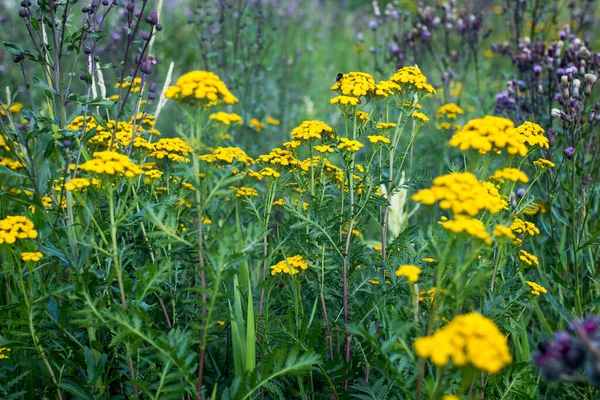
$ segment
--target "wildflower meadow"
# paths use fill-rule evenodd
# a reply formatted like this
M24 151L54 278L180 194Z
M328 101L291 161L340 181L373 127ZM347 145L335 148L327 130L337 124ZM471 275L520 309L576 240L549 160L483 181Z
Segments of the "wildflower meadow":
M600 88L596 83L600 68L600 4L594 0L1 0L0 5L0 333L0 398L5 399L441 399L600 399Z

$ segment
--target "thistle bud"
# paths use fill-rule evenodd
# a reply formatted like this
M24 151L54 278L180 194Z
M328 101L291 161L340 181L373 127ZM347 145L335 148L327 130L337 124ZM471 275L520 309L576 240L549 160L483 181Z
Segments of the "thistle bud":
M585 74L585 79L586 83L584 87L584 92L586 95L590 95L593 87L598 77L594 74L588 73L589 74Z
M28 16L28 12L26 8L20 8L19 11L19 16L22 18L26 18Z
M155 93L157 89L157 84L154 82L150 83L150 84L148 88L149 93Z
M16 54L13 58L13 62L18 64L24 61L24 55L22 54Z
M581 83L582 82L578 79L574 79L573 84L573 95L571 95L575 98L580 98L580 94L579 91Z
M163 26L160 24L156 24L155 28L157 32L158 31L162 31L163 30Z
M152 73L153 68L153 64L149 61L143 61L145 62L141 62L139 68L141 72L148 75Z
M552 108L551 111L551 116L555 118L560 118L561 116L562 111L561 110L556 108Z
M158 22L158 16L157 11L152 11L146 18L146 22L150 24L151 25L156 25Z
M133 13L133 12L135 8L135 4L133 2L129 2L126 7L126 9L129 13Z

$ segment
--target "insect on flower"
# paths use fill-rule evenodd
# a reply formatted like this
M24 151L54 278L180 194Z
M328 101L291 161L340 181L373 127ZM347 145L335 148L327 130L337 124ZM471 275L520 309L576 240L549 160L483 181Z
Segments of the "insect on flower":
M336 76L335 81L338 82L343 78L343 73L338 73Z

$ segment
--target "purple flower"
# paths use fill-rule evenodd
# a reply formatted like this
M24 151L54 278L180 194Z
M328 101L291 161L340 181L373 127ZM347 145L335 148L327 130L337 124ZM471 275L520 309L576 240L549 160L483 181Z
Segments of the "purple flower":
M575 149L573 147L569 147L564 150L564 154L568 159L572 159L575 153Z
M368 25L371 30L376 30L378 25L376 21L375 20L371 20Z
M362 32L358 32L356 35L356 41L360 42L364 41L364 36Z
M542 69L543 68L539 65L537 64L535 65L534 65L533 69L534 73L538 74L541 73Z

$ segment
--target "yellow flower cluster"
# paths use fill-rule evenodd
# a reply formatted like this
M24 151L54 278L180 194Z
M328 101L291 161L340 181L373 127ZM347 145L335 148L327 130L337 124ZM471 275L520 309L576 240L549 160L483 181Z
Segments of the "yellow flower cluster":
M396 270L395 275L399 277L403 276L408 278L408 280L413 283L417 282L418 279L421 272L421 268L417 266L413 265L402 265Z
M549 148L549 144L548 140L544 135L544 129L537 124L527 121L515 129L519 136L520 141L530 146L539 146L543 148Z
M308 265L304 259L299 255L294 255L296 256L289 257L270 267L271 271L271 275L275 275L281 273L293 275L298 274L300 270L304 270L308 269Z
M252 118L249 123L249 126L255 130L256 132L260 132L264 127L264 124L259 120L255 118Z
M262 155L258 157L257 161L265 164L278 165L285 167L298 165L299 162L290 151L278 148L274 148L270 153Z
M421 123L425 123L429 122L429 118L424 114L420 112L415 112L412 114L412 118L416 121Z
M461 173L455 173L457 172L436 177L433 181L433 186L428 189L423 189L416 193L411 199L431 206L437 201L442 209L451 210L456 214L467 214L474 216L483 210L487 210L494 214L506 208L507 203L499 194L493 185L486 182L479 182L475 176L469 172Z
M507 339L498 328L493 321L475 312L454 317L450 323L436 331L433 335L419 338L415 342L415 348L418 355L424 358L430 358L433 363L438 366L446 366L450 360L458 367L463 367L469 364L478 369L492 373L496 373L512 362L512 357L508 346Z
M242 187L238 188L234 187L230 187L236 192L236 197L257 197L258 193L256 189L242 186Z
M375 144L379 143L390 144L391 142L389 139L381 135L369 135L368 138L371 143Z
M153 145L153 151L148 155L159 160L165 159L175 162L182 162L189 163L191 159L188 157L192 154L193 150L189 143L177 137L173 138L163 138L161 139Z
M520 218L516 217L510 227L510 228L516 235L523 234L527 236L532 236L539 235L540 231L535 225L535 224L530 222L521 220Z
M81 191L92 185L97 187L100 185L100 181L95 178L90 179L88 178L73 178L68 182L64 184L64 188L68 191Z
M127 77L123 83L116 83L115 87L118 88L126 88L131 87L131 91L134 93L138 93L140 91L141 81L141 77L137 77L132 80L131 81L131 77Z
M396 127L396 124L394 123L379 122L376 126L377 129L388 129Z
M103 126L97 123L94 118L88 117L85 123L86 132L92 129L96 129L96 134L90 138L89 143L99 145L108 148L114 137L113 150L117 144L124 146L130 145L134 128L133 121L129 123L122 121L118 123L114 120L110 120L106 122L107 129ZM138 132L133 142L133 147L151 151L154 146L143 137ZM78 131L83 129L84 124L84 120L83 116L77 116L68 124L67 129L70 131ZM160 132L152 128L147 131L160 135Z
M531 281L526 281L526 284L530 286L531 290L531 293L536 296L538 296L542 294L546 294L547 292L547 290L543 287L535 282Z
M233 113L228 113L221 111L219 111L219 112L211 114L209 117L210 120L214 120L222 123L223 124L228 126L232 124L236 124L241 125L243 122L242 118L237 114Z
M509 154L524 156L527 154L527 147L521 140L521 136L514 128L513 122L505 118L493 116L486 116L482 118L470 120L460 131L454 134L449 142L451 146L458 147L463 151L470 149L478 150L482 155L492 151L499 153L505 148Z
M333 149L330 145L317 145L313 147L315 151L319 152L320 153L333 153L334 150Z
M331 104L349 105L354 106L360 103L360 99L357 97L345 96L341 95L333 98L330 101Z
M328 136L333 132L333 128L332 128L325 123L321 121L304 121L297 127L292 130L291 135L294 140L299 141L309 141L313 139L323 139L323 137Z
M4 219L0 220L0 245L5 243L8 244L13 244L18 239L24 239L29 238L34 239L38 236L38 232L34 228L33 223L23 216L9 216Z
M260 178L265 177L279 178L281 175L279 172L274 169L269 167L264 167L258 174L262 177Z
M495 171L489 178L490 180L497 181L503 184L505 180L516 182L520 181L521 182L526 183L530 181L526 174L518 169L514 168L506 168Z
M370 74L362 72L350 72L343 75L339 80L335 82L331 88L332 91L336 91L345 96L350 96L358 98L362 96L369 96L373 94L376 88L374 80Z
M490 235L485 229L485 225L480 220L463 215L456 215L453 220L449 220L441 222L442 227L456 233L465 233L483 241L490 246L492 242Z
M369 114L364 111L360 110L357 110L359 111L356 111L356 115L360 121L368 121L369 119Z
M376 83L375 95L386 98L389 96L393 96L401 91L401 86L395 82L391 81L380 81L377 85Z
M426 296L430 301L434 301L436 296L447 293L447 290L443 289L438 289L437 287L433 287L426 291L421 291L419 294L419 302L421 302L425 301Z
M227 164L232 164L235 162L239 162L244 164L247 166L254 164L254 160L247 155L244 151L237 147L218 147L210 154L199 156L199 159L209 163L216 163L224 165Z
M357 151L364 146L363 144L358 141L345 138L340 138L340 142L337 146L337 148L341 150L345 150L349 152L353 152Z
M5 116L5 112L4 109L6 109L12 114L16 114L21 112L23 108L23 104L16 102L10 106L7 104L3 104L3 108L0 108L0 116Z
M462 115L464 112L459 106L454 103L447 103L438 108L436 112L436 120L445 119L455 120L458 115Z
M12 170L16 170L24 167L24 166L20 161L11 159L7 157L0 157L0 166L3 166L8 168Z
M43 256L44 255L40 252L23 252L22 251L21 256L22 261L26 262L29 261L36 262L40 261Z
M123 155L112 151L105 151L101 152L96 152L93 154L94 158L84 163L79 167L83 170L100 174L115 175L124 176L130 178L143 173L143 170L136 164L131 161L127 155Z
M556 165L554 163L548 160L543 158L540 158L534 161L533 160L533 164L543 169L548 168L552 168Z
M538 259L535 255L529 253L524 250L521 249L519 259L527 264L531 266L533 265L537 265L539 264Z
M496 225L493 235L498 238L506 237L509 239L515 239L516 236L510 228L502 225Z
M280 121L269 116L267 116L265 120L266 123L272 125L276 125L276 126L280 125Z
M184 100L193 103L199 102L204 103L208 106L215 105L219 103L233 104L238 102L238 99L230 92L226 86L216 74L208 71L192 71L181 76L177 81L175 86L170 86L165 93L166 98Z
M435 94L436 92L435 88L427 83L427 78L422 74L421 70L417 67L411 66L407 66L402 68L395 73L389 80L400 85L402 88L411 87L418 92L422 92L426 93Z
M11 351L11 349L6 347L0 347L0 360L4 359L8 359L9 358L7 354L7 353Z

